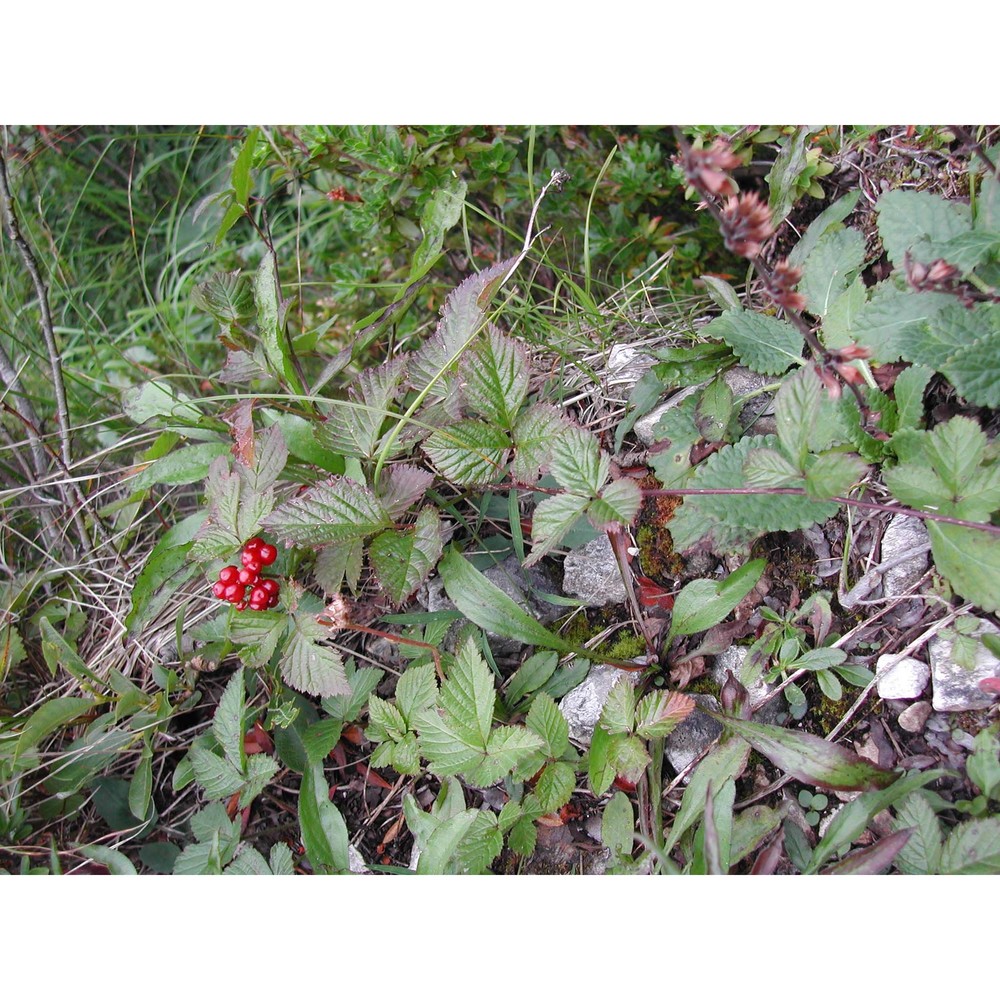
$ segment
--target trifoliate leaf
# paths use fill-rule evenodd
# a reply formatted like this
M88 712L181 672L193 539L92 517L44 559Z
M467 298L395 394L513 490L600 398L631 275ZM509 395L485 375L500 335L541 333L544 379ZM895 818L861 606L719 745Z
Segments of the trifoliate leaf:
M580 427L569 427L554 441L551 459L551 472L559 484L565 489L590 496L596 496L608 477L610 470L610 457L601 451L596 436Z
M333 542L344 542L367 537L390 525L390 520L384 508L369 488L349 479L335 477L282 504L264 522L264 527L272 531L283 541L318 545Z
M896 267L902 267L906 253L915 249L920 242L925 240L943 242L971 229L971 213L968 205L930 193L902 189L888 192L879 199L876 209L878 216L878 230L888 257Z
M523 412L517 419L513 432L515 451L511 467L511 475L517 482L532 485L538 481L540 473L548 469L555 440L565 430L571 426L556 407L539 402Z
M788 322L754 312L740 311L730 311L718 317L702 328L701 335L724 340L747 367L762 374L779 375L786 371L791 365L800 363L802 358L803 340L801 334Z
M428 760L431 772L439 776L457 775L472 767L484 757L484 747L468 741L468 727L458 727L451 717L432 707L419 712L414 721L419 733L418 742L421 754Z
M623 478L612 481L601 490L600 497L592 501L587 511L588 517L592 525L599 530L616 523L630 525L638 514L642 501L642 491L634 479Z
M515 420L527 395L529 370L527 351L523 345L490 326L485 335L468 354L462 368L463 380L462 390L467 406L486 420L509 430L514 428Z
M375 537L370 544L369 556L379 582L390 599L397 604L402 604L428 577L442 554L443 540L439 515L434 507L426 506L421 511L413 528L407 529L390 529Z
M935 566L959 595L985 611L992 612L1000 611L1000 540L994 535L975 529L929 520L927 524Z
M514 770L520 762L541 749L542 741L536 734L520 726L499 726L491 733L485 754L476 766L465 771L464 778L470 784L476 787L487 787L496 783Z
M423 448L442 476L459 485L483 485L495 482L502 476L511 444L510 440L504 431L493 425L476 420L461 420L447 428L436 431L425 441Z
M307 613L296 613L292 619L292 630L279 664L283 678L292 688L307 694L322 697L351 693L342 658L336 651L321 642L328 634L328 630L316 622L315 618Z
M835 301L842 295L864 263L865 243L863 235L855 229L840 229L828 233L821 237L805 262L802 275L797 290L806 297L808 311L819 317L826 317Z
M534 565L545 555L555 549L591 503L587 497L571 493L560 493L545 498L538 503L532 517L532 551L523 563L527 567Z

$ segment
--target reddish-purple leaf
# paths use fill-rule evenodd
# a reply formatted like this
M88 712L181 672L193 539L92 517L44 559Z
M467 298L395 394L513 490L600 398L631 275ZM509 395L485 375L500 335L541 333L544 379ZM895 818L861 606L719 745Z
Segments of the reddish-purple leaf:
M855 852L819 873L823 875L883 874L907 842L913 831L911 827L887 836L872 846Z

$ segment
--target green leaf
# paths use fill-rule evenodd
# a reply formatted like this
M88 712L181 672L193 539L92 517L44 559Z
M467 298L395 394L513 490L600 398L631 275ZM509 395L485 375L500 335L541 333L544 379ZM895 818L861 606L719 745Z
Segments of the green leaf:
M986 435L976 421L964 416L956 416L938 426L924 438L925 452L948 489L956 495L962 494L983 458L987 442Z
M514 853L523 857L527 857L534 853L537 840L537 829L530 817L521 817L512 827L508 836L508 847Z
M470 636L458 649L454 663L441 687L439 698L439 703L468 744L481 749L486 748L492 727L495 692L493 676L479 652L476 640Z
M487 811L479 811L471 827L459 844L455 857L458 872L462 874L478 875L488 873L491 864L499 855L503 848L503 837L499 828L496 815Z
M774 226L777 227L789 213L798 196L799 180L808 166L806 144L811 130L806 126L800 126L793 135L783 138L780 143L780 150L766 177L769 189L769 205Z
M805 478L805 487L808 495L814 500L824 500L848 494L853 486L865 476L869 468L867 464L857 456L839 452L828 452L816 457L808 466Z
M664 851L669 853L684 834L704 812L706 797L709 787L720 787L728 780L737 778L743 771L750 754L750 747L743 739L731 738L727 742L716 745L694 770L682 797L681 806L674 820L664 845Z
M820 409L822 386L814 370L810 367L800 370L784 380L775 400L775 413L779 441L782 449L797 469L804 470L810 440Z
M669 637L689 635L704 631L724 620L754 587L766 568L766 560L758 559L747 563L722 581L699 579L692 581L684 587L676 597L672 616Z
M569 747L569 734L567 721L553 699L544 693L539 693L533 700L525 720L525 725L543 739L544 751L549 758L556 759L562 756Z
M979 875L1000 873L1000 815L987 818L970 820L960 823L951 833L943 846L941 857L941 875Z
M282 311L279 306L274 254L264 253L254 279L254 296L257 307L257 322L258 330L268 363L275 375L290 387L300 388L289 354L289 345L284 333Z
M505 703L509 709L514 709L524 697L541 688L554 674L558 663L558 654L547 651L534 653L521 665L510 679L504 695Z
M602 816L601 827L601 843L611 852L612 860L631 856L635 833L635 820L632 806L627 796L621 791L617 791L605 806Z
M759 448L750 452L744 462L743 470L747 485L767 489L780 488L800 485L803 481L801 472L776 450Z
M441 475L459 485L483 485L495 482L502 476L511 444L509 437L501 428L476 420L460 420L446 428L436 431L424 442L423 448Z
M551 473L562 488L590 496L596 496L610 474L610 457L601 451L596 436L583 428L570 426L553 443L551 462Z
M46 701L27 718L22 727L14 751L14 763L27 751L37 746L48 736L96 707L97 703L91 699L75 697L58 697Z
M981 264L995 255L1000 249L1000 233L980 230L961 233L942 243L933 242L921 248L921 257L928 260L942 258L955 266L964 274L968 274Z
M98 863L106 866L112 875L129 876L138 874L131 860L121 852L102 845L92 844L82 846L78 849L82 855Z
M534 565L544 556L556 548L590 505L591 501L587 497L571 493L560 493L543 498L537 505L532 516L532 550L523 563L527 567Z
M256 307L254 301L252 283L248 275L237 270L230 272L215 272L205 281L198 284L192 292L192 301L215 319L227 330L238 324L243 326L255 315Z
M837 676L829 670L818 670L816 673L816 680L821 691L826 698L832 701L840 701L843 696L843 689Z
M974 751L966 762L967 777L987 798L1000 799L1000 742L994 729L983 729L976 736L974 742Z
M618 679L608 694L600 716L600 726L612 734L632 733L635 723L636 691L627 674L622 674Z
M292 629L280 661L281 674L285 681L297 691L321 697L349 694L350 690L341 656L330 647L321 644L328 634L328 630L316 622L315 618L307 613L296 613L292 618Z
M865 253L865 240L861 233L853 229L840 229L828 233L820 238L805 262L797 290L807 298L807 309L816 316L826 317L837 299L843 294L863 265Z
M397 706L373 694L368 703L369 723L365 732L366 738L374 742L396 741L401 740L408 729L407 719Z
M435 190L424 206L420 222L423 238L413 255L410 268L409 281L416 281L429 270L440 254L446 233L460 220L467 191L466 181L452 175L444 179L443 186Z
M341 455L369 458L374 456L381 433L381 429L391 409L405 372L403 361L397 359L362 371L348 391L348 400L330 402L331 418L321 425L317 433L325 446Z
M929 320L945 307L953 305L953 297L942 293L918 293L896 285L890 280L875 287L868 303L860 310L853 324L852 335L855 342L870 348L876 361L891 362L898 360L901 354L904 335L922 335Z
M642 501L642 492L636 481L630 478L622 478L612 481L603 488L598 499L593 500L587 512L590 521L596 529L601 530L612 524L631 525L638 514Z
M189 753L190 759L196 780L204 789L207 796L213 799L221 799L232 795L242 789L245 783L243 774L224 758L201 746L193 745Z
M854 327L868 300L868 291L863 279L859 277L852 281L845 291L834 299L823 319L821 338L823 345L830 349L844 347L852 343Z
M856 790L884 788L897 779L897 773L873 765L847 749L807 733L725 717L709 711L708 713L727 728L736 733L785 772L803 782L837 790Z
M575 788L576 772L572 765L566 762L554 761L547 764L535 787L535 793L544 811L550 813L560 809L569 802Z
M433 505L422 508L412 529L391 529L375 537L370 544L369 556L379 582L391 600L397 604L403 604L428 577L443 553L443 539L439 515Z
M142 424L157 416L166 417L168 422L181 424L190 423L196 425L201 418L201 413L197 406L190 402L190 397L167 382L153 379L124 391L122 395L122 407L126 416L136 424Z
M710 495L688 496L671 521L670 529L676 551L685 551L708 534L717 551L751 540L761 534L776 531L793 531L827 519L837 512L837 505L829 502L818 502L802 496L765 494L761 495ZM700 465L685 485L699 489L744 488L746 484L743 469L744 461L755 448L774 448L778 441L773 435L745 438L713 455Z
M612 735L599 725L594 731L588 756L588 779L593 793L598 796L603 795L611 786L616 775L615 769L610 761L609 753L613 739Z
M871 846L852 852L844 859L830 866L820 873L824 875L871 875L884 874L911 837L911 830L903 830L884 837Z
M726 281L716 276L708 274L702 274L698 280L704 285L707 292L714 302L723 310L731 309L736 310L742 308L739 296L734 288Z
M1000 538L975 529L929 520L927 524L935 566L960 596L988 612L1000 612Z
M563 652L573 652L572 645L546 628L528 614L500 589L493 584L454 548L450 547L440 563L439 570L448 596L465 617L487 631L531 645L543 646Z
M896 267L903 267L906 252L912 250L923 240L942 242L971 229L971 215L969 206L934 194L909 190L894 190L883 195L876 206L879 233L888 256Z
M822 211L809 225L800 241L788 256L789 263L799 268L810 254L822 236L827 233L841 228L841 224L855 208L861 192L857 189L845 195Z
M691 395L679 405L668 410L661 416L654 430L654 435L657 443L651 451L648 463L664 487L680 486L689 477L691 470L690 452L692 448L702 437L695 420L696 399Z
M637 737L620 734L612 734L608 757L608 762L615 772L634 784L638 782L649 763L651 758L647 751L645 742Z
M704 326L701 331L702 336L721 339L728 344L747 367L762 374L777 375L782 374L793 364L801 364L803 342L801 334L788 322L758 313L744 311L725 313Z
M478 810L469 809L439 823L429 837L421 852L417 865L417 873L431 875L454 874L457 870L457 856L460 844L470 831L479 814Z
M242 772L245 767L245 755L243 743L243 709L245 700L244 677L244 670L241 666L230 679L221 697L213 719L212 731L226 758L235 769Z
M677 691L668 692L660 690L651 692L640 700L635 711L635 731L638 736L648 739L656 739L665 737L690 715L697 705L689 696Z
M282 541L317 545L362 539L390 526L391 522L386 511L370 489L347 478L335 477L328 481L317 485L281 505L262 523L265 528L272 531Z
M424 665L409 667L397 683L395 694L397 707L407 721L414 719L419 712L434 705L437 698L437 689L433 665L429 663Z
M487 334L470 352L463 367L463 381L462 390L467 406L490 423L511 430L527 395L529 373L528 354L522 344L491 326L487 330Z
M211 442L201 444L189 445L169 454L142 468L137 474L126 481L130 489L134 492L146 489L156 484L173 485L181 485L201 481L206 477L209 466L214 459L229 452L229 445L224 442Z
M250 493L262 494L275 484L285 467L288 456L288 450L281 427L273 425L256 436L254 460L252 469L237 462L236 469Z
M152 752L149 744L144 744L142 754L132 779L129 784L128 799L129 808L133 816L140 821L146 820L149 812L152 788Z
M918 428L924 423L924 393L933 373L930 369L919 365L912 365L899 374L894 385L894 396L897 406L897 424L899 428Z
M520 414L515 423L513 432L515 451L511 467L511 475L516 482L533 485L538 481L541 472L548 469L554 444L557 438L570 426L558 409L550 404L537 403Z
M745 858L780 827L783 815L780 810L761 805L756 805L749 808L744 809L734 818L731 837L730 856L730 864L736 864Z
M259 795L279 770L278 761L266 754L261 753L248 756L245 787L241 790L238 807L242 809L250 805L255 798Z
M911 829L911 837L896 857L896 867L905 874L930 875L939 874L942 846L942 836L940 824L925 796L915 792L907 796L897 809L893 827L895 831Z
M349 871L349 840L346 825L338 809L329 799L329 790L321 763L315 763L308 768L303 776L299 801L299 818L302 841L313 868L344 872Z
M270 876L272 872L265 859L257 850L248 844L244 844L238 855L226 868L223 873L224 875L259 876Z

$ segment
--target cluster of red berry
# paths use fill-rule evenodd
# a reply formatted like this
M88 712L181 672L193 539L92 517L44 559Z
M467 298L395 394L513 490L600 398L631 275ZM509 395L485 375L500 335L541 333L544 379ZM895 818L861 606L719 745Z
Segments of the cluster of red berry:
M277 605L280 586L277 579L259 576L263 567L271 565L277 559L277 548L254 536L244 546L241 559L243 569L230 565L220 570L217 582L213 584L213 594L218 598L232 603L239 612L248 608L255 611L264 611Z

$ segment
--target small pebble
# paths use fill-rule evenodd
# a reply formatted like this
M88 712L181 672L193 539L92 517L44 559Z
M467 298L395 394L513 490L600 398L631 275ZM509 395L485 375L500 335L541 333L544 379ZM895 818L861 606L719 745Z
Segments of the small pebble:
M909 706L898 716L898 725L907 732L918 733L922 732L926 723L932 712L931 704L922 700Z

